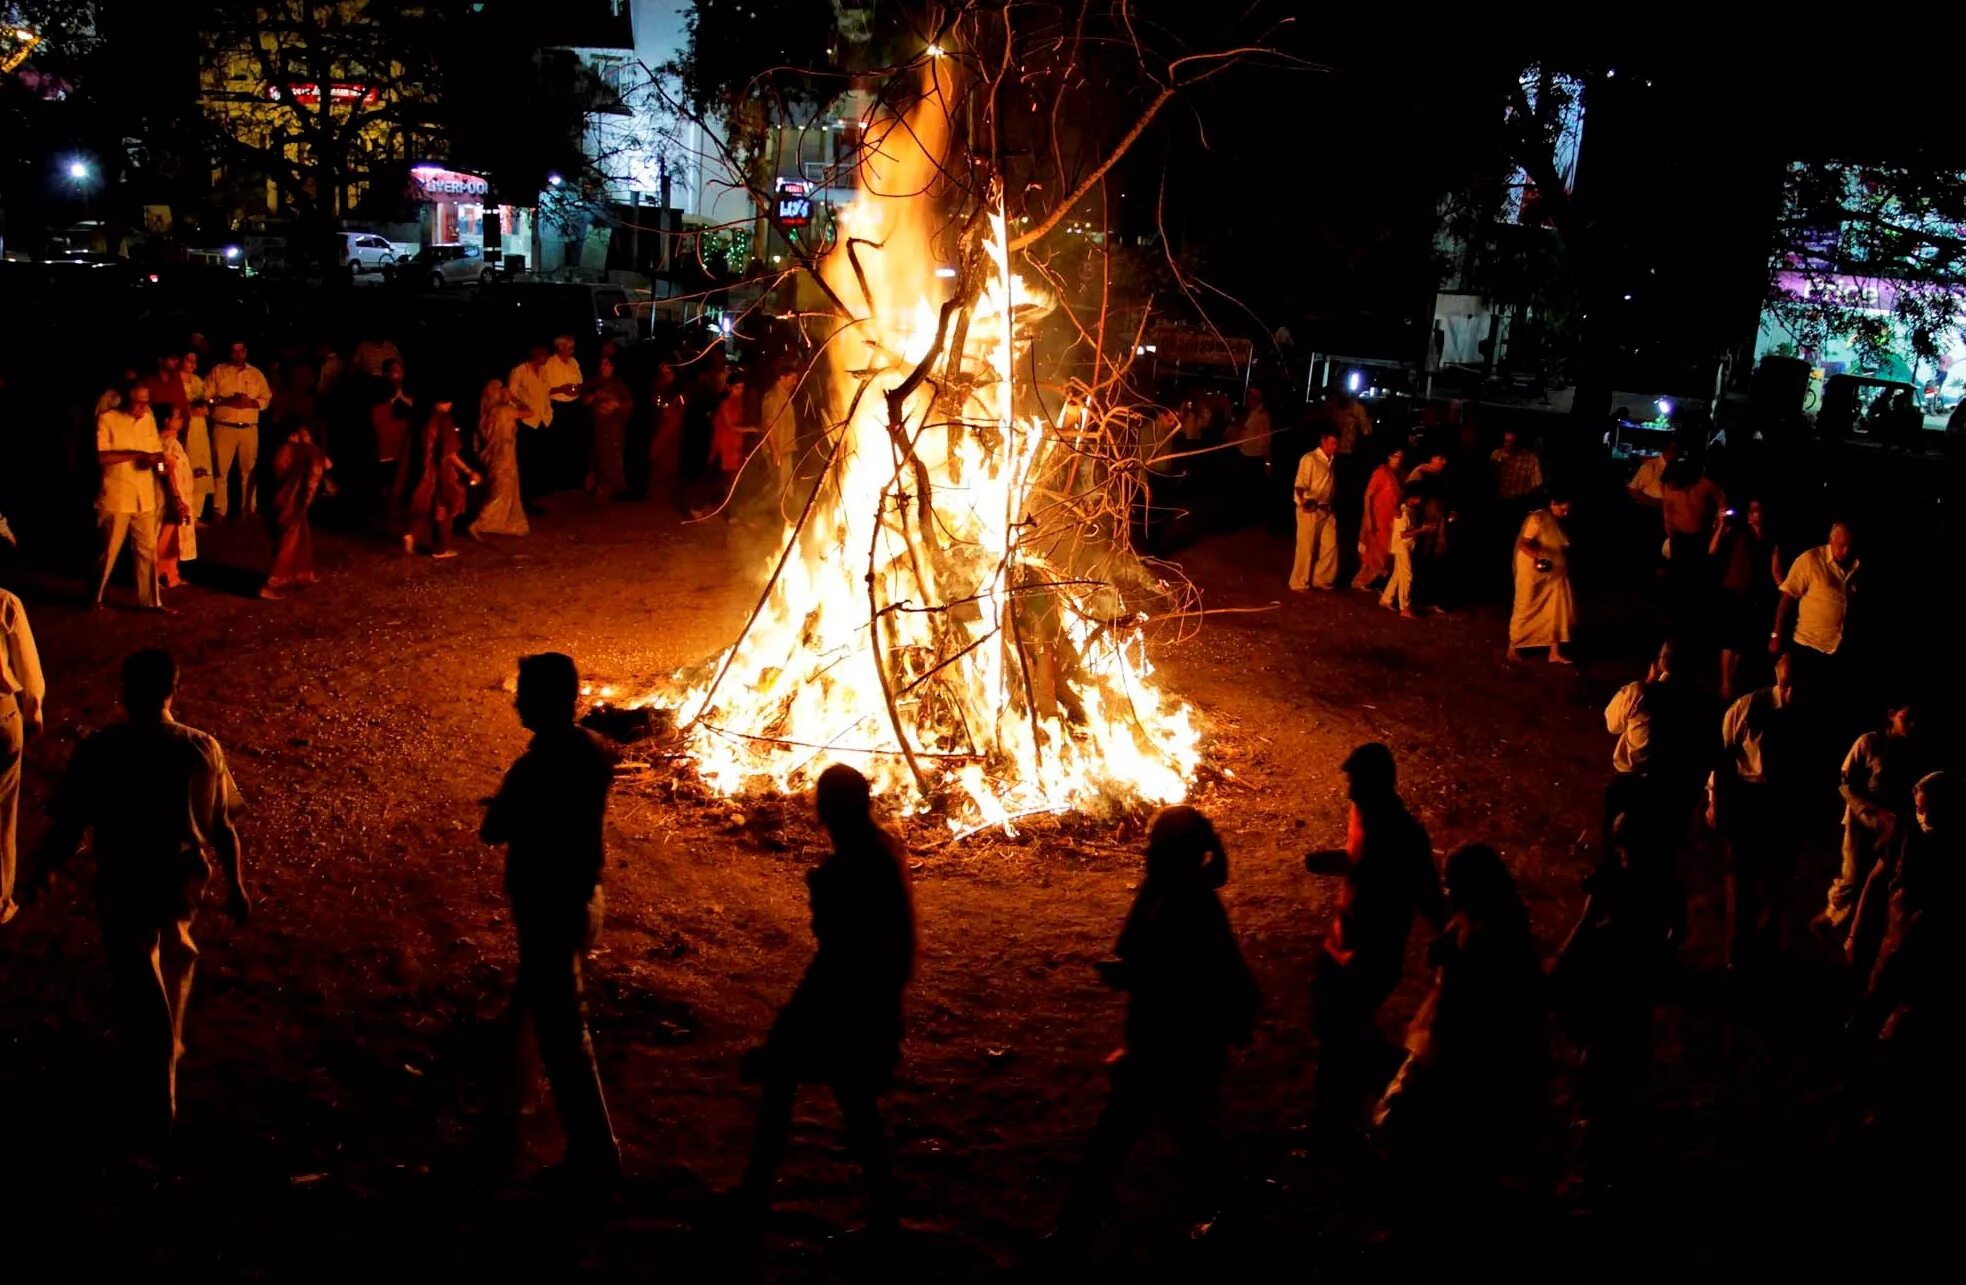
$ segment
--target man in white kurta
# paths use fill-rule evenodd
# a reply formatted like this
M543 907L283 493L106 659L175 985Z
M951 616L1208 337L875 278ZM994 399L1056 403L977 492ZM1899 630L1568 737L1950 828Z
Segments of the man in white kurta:
M1339 561L1336 518L1333 503L1335 488L1334 461L1338 443L1338 434L1328 427L1321 432L1318 447L1301 458L1295 477L1293 490L1297 506L1295 554L1289 580L1289 589L1300 592L1313 588L1327 592L1335 587Z
M97 448L102 477L97 502L99 545L93 600L99 607L109 577L127 537L134 551L137 602L143 609L160 610L157 588L156 550L161 504L155 469L162 459L162 445L148 400L148 390L139 386L124 407L108 410L97 417Z

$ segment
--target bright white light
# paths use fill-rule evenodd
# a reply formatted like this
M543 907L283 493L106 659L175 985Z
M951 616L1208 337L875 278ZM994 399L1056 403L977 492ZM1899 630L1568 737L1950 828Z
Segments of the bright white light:
M230 259L235 259L239 258L242 252L239 246L226 246L223 252L225 258Z
M945 51L939 44L931 43L925 47L924 51L925 55L931 58L939 58L945 56Z
M68 173L71 178L78 180L85 180L90 176L90 170L88 164L80 160L74 160L68 166Z
M549 186L556 187L561 186L564 180L558 173L548 174L547 179Z
M1659 398L1656 403L1656 408L1659 414L1663 418L1668 418L1672 414L1673 408L1671 401L1666 398Z
M949 266L940 266L935 269L935 276L939 278L950 279L955 278L958 274L956 268Z
M1627 293L1623 295L1623 301L1631 301L1633 297L1631 293Z
M1145 346L1145 351L1148 353L1157 353L1157 345L1150 344Z
M718 325L723 335L728 336L732 331L733 327L731 319L727 314L719 319Z
M1347 385L1348 391L1355 393L1359 391L1362 383L1362 377L1361 373L1357 371L1352 371L1347 378Z

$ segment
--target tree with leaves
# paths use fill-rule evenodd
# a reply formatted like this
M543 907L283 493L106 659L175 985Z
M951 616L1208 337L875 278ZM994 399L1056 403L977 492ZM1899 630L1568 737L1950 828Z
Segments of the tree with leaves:
M1950 166L1907 163L1875 164L1799 163L1788 168L1770 255L1768 313L1793 336L1798 348L1821 355L1834 338L1848 341L1864 370L1905 372L1920 366L1937 367L1959 347L1966 308L1966 177Z
M269 183L312 245L322 246L336 219L348 211L370 183L398 171L434 141L440 122L438 70L448 5L383 3L378 0L219 0L208 9L206 62L200 73L206 145L224 166Z

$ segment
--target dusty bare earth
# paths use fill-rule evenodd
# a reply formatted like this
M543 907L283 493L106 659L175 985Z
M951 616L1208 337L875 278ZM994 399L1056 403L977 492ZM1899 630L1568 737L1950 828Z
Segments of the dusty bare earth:
M115 663L137 644L167 642L185 666L178 716L221 737L250 806L242 827L259 909L242 930L209 913L183 1071L180 1154L161 1175L118 1165L104 986L81 862L57 891L0 933L0 1176L8 1281L60 1276L211 1280L561 1278L571 1271L548 1166L559 1148L550 1105L529 1120L530 1161L517 1184L482 1192L474 1148L514 965L495 854L475 842L478 805L523 743L506 688L518 653L564 648L599 682L630 688L727 643L749 605L757 566L721 524L683 526L653 506L604 508L563 498L528 540L467 547L456 562L409 561L368 540L322 536L323 585L276 605L204 587L179 590L175 619L77 612L50 577L27 587L51 680L51 735L30 749L23 840L79 734L112 719ZM1198 791L1232 851L1229 910L1268 1002L1256 1042L1236 1059L1226 1095L1237 1182L1216 1234L1192 1247L1164 1230L1169 1149L1153 1143L1137 1156L1124 1219L1099 1274L1149 1276L1275 1268L1295 1279L1374 1276L1381 1212L1308 1154L1307 975L1334 888L1302 872L1300 853L1342 837L1339 760L1358 741L1385 739L1402 759L1405 792L1442 853L1479 838L1500 847L1523 882L1541 938L1553 950L1574 913L1608 747L1597 710L1627 669L1615 630L1583 674L1501 663L1499 611L1405 623L1353 593L1302 599L1283 593L1283 544L1248 532L1203 543L1184 562L1212 608L1277 607L1216 617L1156 658L1207 723L1210 767ZM722 1238L705 1199L739 1174L754 1101L736 1067L796 978L808 948L802 875L819 842L797 806L712 802L685 778L662 772L618 790L610 816L609 925L589 976L596 1044L633 1182L583 1262L599 1278L838 1280L862 1273L859 1192L830 1101L810 1099L762 1246ZM1019 1279L1056 1209L1105 1089L1101 1061L1119 1038L1120 1003L1095 982L1138 873L1136 830L1038 824L1024 838L916 848L923 952L902 1076L887 1108L905 1188L907 1279ZM1713 984L1697 975L1663 1027L1655 1171L1631 1191L1569 1193L1550 1210L1546 1248L1604 1275L1833 1265L1837 1252L1793 1227L1847 1201L1833 1176L1834 1109L1788 1018L1722 1034ZM242 526L209 537L207 577L258 561L264 538ZM1569 1114L1559 1081L1550 1131L1560 1170ZM1386 1021L1390 1032L1418 998L1418 962Z

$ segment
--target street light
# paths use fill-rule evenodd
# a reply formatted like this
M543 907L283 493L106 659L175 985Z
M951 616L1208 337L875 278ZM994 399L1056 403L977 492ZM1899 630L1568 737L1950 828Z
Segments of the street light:
M81 201L84 220L89 216L89 191L96 177L93 167L87 158L78 155L70 158L64 167L64 171Z

